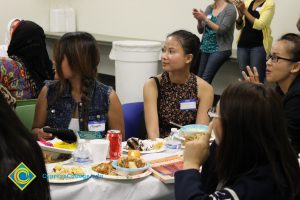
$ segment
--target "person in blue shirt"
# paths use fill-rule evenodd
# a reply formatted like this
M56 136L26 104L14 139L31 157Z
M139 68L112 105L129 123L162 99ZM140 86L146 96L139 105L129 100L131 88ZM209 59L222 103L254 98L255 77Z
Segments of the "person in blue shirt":
M282 105L279 97L271 88L267 88L263 85L246 82L238 82L227 87L221 96L220 102L217 105L216 109L211 109L207 112L212 119L209 133L199 139L186 143L184 154L184 170L175 172L175 191L176 199L185 200L198 199L196 200L212 199L223 200L227 199L260 200L270 199L283 200L299 199L300 181L300 169L296 154L289 142L285 124ZM211 129L213 129L216 137L215 142L209 147L209 140ZM200 166L202 166L201 174L199 171Z

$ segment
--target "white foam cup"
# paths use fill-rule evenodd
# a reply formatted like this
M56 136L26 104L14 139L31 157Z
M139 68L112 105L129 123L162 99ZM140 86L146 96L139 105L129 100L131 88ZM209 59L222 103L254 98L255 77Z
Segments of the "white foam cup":
M108 153L109 141L105 139L94 139L89 142L89 145L90 147L93 160L94 163L99 163L105 161L106 161L106 157Z

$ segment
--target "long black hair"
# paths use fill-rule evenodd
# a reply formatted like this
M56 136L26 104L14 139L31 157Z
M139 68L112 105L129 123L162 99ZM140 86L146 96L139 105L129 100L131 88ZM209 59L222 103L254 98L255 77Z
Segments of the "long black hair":
M46 47L44 30L40 26L35 23L31 21L26 21L22 20L14 31L7 51L9 57L14 59L13 55L17 57L24 63L26 69L29 73L37 87L37 92L36 90L37 96L43 85L45 80L52 80L54 77L54 73L51 60L49 58Z
M82 95L81 100L83 104L82 108L83 110L83 130L88 130L87 125L88 121L87 116L87 111L88 105L90 100L88 96L88 90L93 84L96 77L97 71L97 67L100 61L100 52L99 48L95 39L91 34L84 32L71 32L63 35L58 42L55 47L54 52L54 58L58 75L60 79L59 91L58 95L62 94L67 84L69 84L68 80L64 78L61 65L63 61L64 57L66 57L70 66L71 70L77 72L81 74L81 87Z
M261 84L257 84L245 82L240 82L231 85L226 88L221 97L220 104L220 110L222 129L222 139L219 145L217 156L217 168L219 179L224 181L227 184L231 184L241 175L251 172L255 167L269 164L272 168L273 176L279 190L283 188L287 188L292 200L298 191L299 193L300 173L299 165L295 151L293 150L288 138L282 105L280 99L274 91L270 88L266 88ZM286 185L282 185L282 179L285 179Z
M191 61L190 71L196 74L197 73L197 69L199 65L200 59L200 39L194 34L188 31L184 30L178 30L172 33L167 36L168 37L172 36L176 38L182 46L185 54L192 54L193 56L192 63Z
M49 185L48 180L42 177L46 175L46 170L43 156L40 148L30 133L21 122L5 101L1 94L0 96L0 144L0 186L1 190L0 195L0 199L14 199L18 200L33 199L46 200L50 199ZM36 175L36 178L22 191L8 178L9 174L22 162Z

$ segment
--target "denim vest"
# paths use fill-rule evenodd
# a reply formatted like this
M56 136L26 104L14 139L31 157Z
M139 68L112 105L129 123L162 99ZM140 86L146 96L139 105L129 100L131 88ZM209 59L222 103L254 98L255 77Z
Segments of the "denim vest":
M67 85L62 95L56 98L56 94L58 90L59 82L57 81L47 81L46 84L48 87L48 92L47 97L48 105L47 112L48 110L47 121L46 125L55 128L60 128L67 129L70 123L72 117L72 113L76 108L76 104L78 104L79 122L79 126L80 130L83 130L82 106L82 102L76 103L71 95L70 85ZM107 128L107 120L109 105L109 96L112 90L112 88L101 83L95 80L92 85L88 90L88 97L90 100L88 108L88 121L105 121L105 131L101 132L101 135L105 135Z

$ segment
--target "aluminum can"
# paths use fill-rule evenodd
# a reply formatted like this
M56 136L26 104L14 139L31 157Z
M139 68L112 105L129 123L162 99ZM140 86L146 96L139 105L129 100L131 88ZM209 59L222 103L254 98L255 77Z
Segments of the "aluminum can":
M110 143L109 147L109 154L110 160L116 160L120 158L121 157L122 147L122 135L120 130L108 130L107 133L107 139L108 139Z

